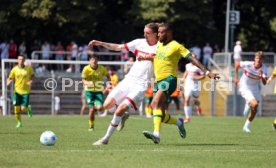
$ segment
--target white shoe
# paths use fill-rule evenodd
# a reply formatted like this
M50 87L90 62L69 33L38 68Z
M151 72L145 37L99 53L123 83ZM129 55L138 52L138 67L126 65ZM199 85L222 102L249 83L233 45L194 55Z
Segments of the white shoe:
M108 144L108 140L103 139L99 139L99 140L93 143L93 145L107 145Z
M69 72L69 73L73 71L71 70L73 69L69 68L65 71L68 72Z
M190 122L190 118L185 118L184 123L189 123Z
M98 115L100 117L106 117L107 116L107 112L106 111L104 112L103 113Z
M122 120L121 121L117 127L117 131L119 131L123 130L125 123L125 122L129 117L129 113L127 112L126 111L122 117Z
M152 115L148 114L146 114L146 118L152 118Z
M249 133L252 132L248 129L250 128L245 127L243 127L243 132Z

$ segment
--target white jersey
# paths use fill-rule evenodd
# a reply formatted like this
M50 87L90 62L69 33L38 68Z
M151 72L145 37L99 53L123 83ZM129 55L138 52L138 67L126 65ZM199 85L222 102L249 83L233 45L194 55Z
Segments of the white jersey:
M198 80L194 80L195 77L198 77L204 75L203 71L196 66L192 65L194 64L188 63L190 64L186 64L186 67L185 65L187 74L185 81L185 89L191 87L198 87L198 82L199 84Z
M263 63L262 66L260 68L256 69L253 61L241 61L240 63L240 67L243 68L244 71L242 76L240 80L239 87L240 85L240 90L246 89L255 90L259 90L259 82L261 79L262 78L258 75L260 70L262 70L263 74L263 77L266 78L267 76L267 69L265 65Z
M151 61L138 61L138 59L137 58L129 72L126 76L126 79L129 79L145 86L146 88L150 82L150 81L153 76L153 62ZM141 57L147 58L151 58L155 56L156 50L156 45L149 45L146 40L147 39L137 39L125 44L125 48L129 51L133 52L135 54L136 58Z

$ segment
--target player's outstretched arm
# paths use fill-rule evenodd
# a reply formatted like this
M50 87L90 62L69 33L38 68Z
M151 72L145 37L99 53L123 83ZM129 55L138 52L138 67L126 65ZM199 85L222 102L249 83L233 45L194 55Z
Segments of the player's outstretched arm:
M272 81L276 76L276 75L272 74L268 79L266 83L266 84L270 84Z
M213 73L209 70L203 65L194 57L190 56L189 59L189 61L193 63L193 64L199 68L204 72L205 72L205 76L206 74L209 78L217 80L220 78L219 74Z
M88 45L89 47L96 46L101 46L108 49L108 50L121 51L122 49L126 49L125 48L124 44L121 44L109 43L96 40L91 40Z

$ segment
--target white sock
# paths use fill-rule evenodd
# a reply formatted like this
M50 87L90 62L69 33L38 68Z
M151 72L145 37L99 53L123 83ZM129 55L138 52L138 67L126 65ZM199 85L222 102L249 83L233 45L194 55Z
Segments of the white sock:
M246 116L247 116L250 110L250 108L249 104L246 103L244 109L244 113L243 111L245 117Z
M114 114L113 118L110 123L106 133L104 137L103 138L103 139L108 140L111 136L116 128L120 122L121 122L122 118L121 116L117 116Z
M107 110L110 112L113 113L116 111L117 107L115 104L114 106L113 106Z
M244 125L244 127L249 128L249 127L251 123L252 122L247 119Z
M154 135L157 137L160 137L160 132L158 131L154 131L153 134Z
M192 107L190 106L184 106L184 113L186 118L190 118L191 112Z

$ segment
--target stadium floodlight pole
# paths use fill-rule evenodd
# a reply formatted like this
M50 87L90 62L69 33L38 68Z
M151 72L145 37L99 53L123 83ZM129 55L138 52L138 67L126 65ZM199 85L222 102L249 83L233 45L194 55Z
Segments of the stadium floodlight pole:
M229 52L229 20L230 6L230 0L227 0L227 4L226 15L226 22L225 37L225 50L224 48L226 54L227 53Z

